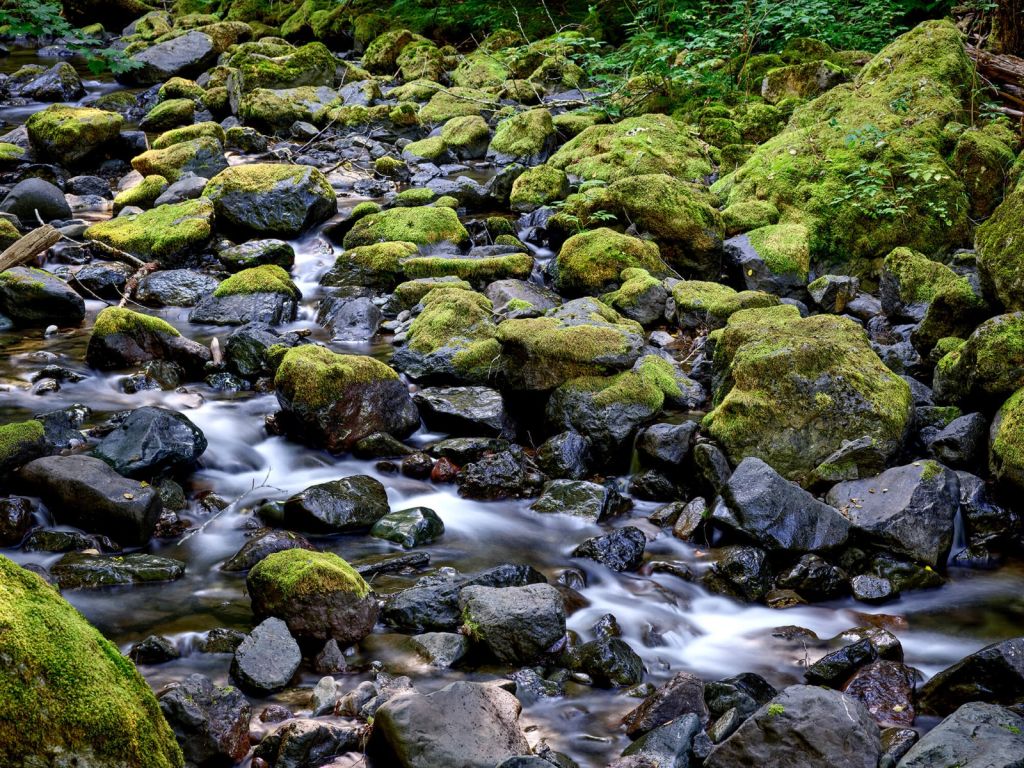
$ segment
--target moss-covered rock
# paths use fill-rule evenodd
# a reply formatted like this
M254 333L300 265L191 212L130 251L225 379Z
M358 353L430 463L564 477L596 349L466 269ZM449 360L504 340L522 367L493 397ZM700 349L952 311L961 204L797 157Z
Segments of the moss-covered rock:
M714 410L705 417L704 426L723 447L734 464L748 456L758 457L790 479L806 483L815 469L847 441L867 436L873 440L877 455L889 458L900 449L914 409L908 384L884 366L870 346L866 333L853 321L832 315L820 315L802 319L794 306L783 306L734 312L714 347Z
M478 89L496 88L509 78L510 70L500 60L497 56L481 51L477 51L463 58L451 75L452 82L457 86Z
M477 114L453 118L444 124L440 135L448 149L461 159L478 159L484 157L490 138L490 129L486 121Z
M86 353L86 359L90 366L103 370L123 369L153 360L166 360L182 366L187 373L199 373L212 357L208 348L181 336L175 328L162 319L119 307L107 307L96 316Z
M509 199L510 207L517 212L529 212L564 199L568 195L570 187L568 178L564 171L545 164L529 168L517 177L513 183Z
M165 191L169 184L165 177L158 175L152 175L146 177L138 184L133 187L123 190L116 195L113 202L113 209L115 214L127 206L136 206L142 208L150 208L158 197Z
M6 142L0 142L0 164L6 165L19 162L24 159L26 152L22 147Z
M300 294L296 286L285 269L277 265L262 265L242 270L222 281L214 291L213 296L222 297L237 295L249 295L257 293L279 293L294 298L299 298Z
M21 238L21 234L17 227L9 220L5 218L0 220L0 253Z
M608 182L643 174L666 174L682 180L699 180L711 174L712 164L706 148L691 134L691 129L667 116L652 114L626 119L613 125L593 125L565 144L549 159L551 165L586 179L600 179Z
M981 220L989 217L1002 200L1007 181L1007 175L1015 159L1014 151L999 138L981 130L967 130L959 137L949 165L959 176L964 183L971 203L970 214L973 219Z
M964 344L942 357L935 369L933 383L936 400L943 403L962 404L974 402L983 405L995 396L1005 396L1024 386L1024 312L1016 312L990 318L977 327Z
M404 47L395 62L404 80L409 81L421 80L438 81L445 75L445 59L440 49L432 43L426 40L413 42Z
M619 285L621 272L625 269L639 268L660 276L667 276L671 272L661 259L657 244L619 233L607 228L580 233L568 239L561 248L554 265L554 286L561 294L574 295L597 295Z
M151 145L153 149L164 149L172 145L204 137L209 137L215 139L222 145L226 144L226 134L223 128L217 123L209 121L199 123L170 130L163 133L153 141Z
M37 419L0 425L0 473L5 475L20 466L44 455L47 451L47 445L43 425Z
M177 126L188 125L193 122L195 114L195 102L189 98L177 98L163 101L154 106L143 118L140 122L140 127L147 131L164 131Z
M978 257L979 274L986 294L1008 310L1015 311L1024 309L1024 184L1018 184L1017 188L1002 201L991 217L978 228L975 241Z
M418 245L407 242L385 242L349 249L339 255L331 268L321 279L321 284L327 286L361 286L378 288L384 290L391 290L403 279L402 260L418 254Z
M131 663L44 580L0 556L0 634L3 638L6 672L0 679L0 762L14 768L53 764L72 754L80 764L104 768L139 765L157 768L182 768L183 756L150 688Z
M172 182L179 180L184 173L191 173L208 179L228 167L221 142L210 136L201 137L169 145L162 149L151 149L132 159L132 167L145 176L160 175Z
M726 208L721 213L721 217L726 236L731 237L737 234L778 223L780 214L776 206L767 201L751 200L737 203Z
M207 244L211 238L214 213L214 207L209 199L201 198L178 203L162 205L142 213L121 216L89 226L84 236L127 252L145 261L154 261L166 268L180 265L185 258Z
M403 148L402 153L403 158L411 162L418 162L427 161L437 163L443 163L452 159L448 152L446 143L442 136L432 136L408 144Z
M267 50L263 44L248 44L255 47L238 46L226 63L234 69L228 84L229 91L235 91L241 95L257 88L282 89L304 86L330 86L334 84L337 61L326 46L318 41L293 49L287 47Z
M375 74L394 74L398 68L398 59L404 48L415 40L423 40L407 29L398 29L385 32L374 39L367 46L363 56L363 64L366 69Z
M776 296L760 291L737 291L728 286L719 283L691 280L677 282L672 289L672 296L675 303L677 321L682 327L690 329L723 327L734 313L741 310L777 306L780 302Z
M327 86L301 86L296 88L278 89L257 88L243 95L239 103L238 115L247 123L268 131L285 131L296 121L311 122L326 108L337 100L337 92Z
M990 443L989 462L992 473L998 480L1008 483L1018 489L1024 489L1024 388L1014 392L1002 405L994 418L990 432Z
M186 98L195 101L200 100L205 92L205 89L197 84L194 80L180 77L171 77L158 89L158 98L161 102L172 99Z
M445 241L462 246L469 243L469 235L451 208L418 207L414 208L395 208L361 218L344 238L345 249L389 241L411 242L421 246L433 245Z
M93 108L53 105L35 113L27 120L26 127L32 147L43 158L67 165L75 165L118 137L125 119L119 114Z
M497 126L487 152L488 156L500 163L516 162L529 166L538 164L545 161L554 145L555 131L551 115L547 109L540 108L518 113L500 122Z
M646 326L663 321L669 294L663 280L654 277L646 270L638 268L624 269L620 275L620 288L601 296L601 301L623 316Z
M756 290L767 290L783 296L801 292L808 280L810 268L810 255L809 230L804 225L797 223L779 223L753 229L728 241L726 247L739 269L748 288Z
M418 114L419 118L423 123L432 124L444 123L455 117L481 115L486 109L493 110L498 108L498 103L485 92L475 89L455 87L436 91L427 103L420 108Z
M850 76L849 71L829 61L821 60L771 69L765 75L761 85L761 96L770 104L775 104L787 98L806 99L815 97L848 80Z
M529 253L515 252L484 256L412 256L401 262L405 276L411 279L452 276L460 278L480 287L496 280L509 279L527 280L532 273L534 262L533 258Z
M216 175L206 186L203 194L214 202L219 224L251 236L275 235L292 238L337 212L336 195L323 173L314 167L264 163L255 163L230 167Z
M304 345L288 350L282 358L275 377L275 388L278 401L283 410L278 421L289 434L308 443L334 451L346 451L360 439L376 432L385 432L398 437L405 437L419 426L419 415L406 386L389 366L372 358L355 355L340 355L317 345Z

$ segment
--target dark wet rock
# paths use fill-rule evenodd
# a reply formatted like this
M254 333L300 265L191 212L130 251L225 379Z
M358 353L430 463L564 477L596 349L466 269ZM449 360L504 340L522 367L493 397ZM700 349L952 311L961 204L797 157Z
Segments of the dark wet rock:
M863 639L827 654L809 666L803 675L809 684L827 686L835 688L841 688L850 677L862 667L874 661L877 657L877 652L873 644L868 639Z
M267 351L273 346L278 345L288 348L296 346L300 341L300 337L293 333L282 333L264 323L248 323L232 331L225 343L225 350L228 361L233 370L243 377L252 377L273 373L267 357Z
M565 687L561 675L557 672L552 676L558 679L546 679L537 671L544 669L541 667L526 667L507 676L515 685L516 697L525 705L530 705L545 699L555 698L564 695Z
M481 499L522 498L537 495L543 482L543 476L537 469L530 458L519 446L513 446L507 450L485 456L464 466L458 475L459 493L466 498Z
M211 768L228 763L239 762L249 751L249 723L251 715L251 706L243 694L234 687L218 687L202 674L191 674L183 681L165 690L160 697L160 709L175 735L189 764L202 768Z
M486 387L433 387L421 389L414 393L413 398L427 427L452 434L481 435L492 435L505 438L514 437L515 429L499 391Z
M298 304L296 296L285 293L265 291L252 293L221 295L209 294L199 300L189 315L189 322L203 324L228 325L243 325L249 323L264 323L270 325L276 325L294 320L297 313Z
M360 750L366 735L365 727L345 725L320 719L299 718L287 720L273 733L265 737L254 751L254 757L265 760L275 768L315 768L326 763L336 756Z
M755 547L739 546L731 546L720 549L719 558L704 577L704 584L713 591L733 596L748 601L755 602L763 599L772 587L772 576L764 550Z
M616 637L604 637L583 644L569 652L567 662L572 670L586 674L598 687L618 687L636 685L642 681L644 672L642 659L626 642Z
M851 591L855 599L868 603L881 603L898 597L899 592L888 579L871 574L859 574L850 580Z
M233 653L246 637L245 633L230 628L214 628L205 634L199 645L199 650L204 653Z
M914 672L900 662L885 660L879 660L864 666L856 672L843 689L845 693L863 702L874 719L882 726L910 726L916 717L913 704L915 682Z
M543 313L561 304L561 298L553 291L540 285L527 281L515 279L504 279L491 282L483 293L491 300L496 312L501 313L510 302L525 302L531 305L532 309L539 314Z
M74 273L73 285L82 291L85 298L96 298L119 299L124 293L126 282L136 270L129 265L118 262L97 261L86 265Z
M740 728L714 749L705 764L706 768L732 768L736 766L770 765L776 768L877 768L882 749L877 726L864 706L859 701L836 691L810 686L790 686L746 720Z
M135 299L142 303L158 307L173 306L189 307L193 306L216 289L220 282L218 278L207 273L189 269L158 270L145 276L139 282L134 295Z
M291 635L285 622L277 618L268 618L261 622L236 649L231 667L231 675L242 688L256 695L265 695L283 689L289 682L301 663L301 653L298 645Z
M708 709L705 702L703 680L687 672L680 672L647 698L637 707L629 712L623 719L626 729L627 735L634 739L670 721L688 714L695 714L700 724L706 724L709 718Z
M267 556L276 552L297 548L313 550L313 545L302 536L289 531L265 530L245 542L239 550L224 563L222 570L233 572L246 571L250 569Z
M997 501L983 480L975 475L963 471L957 473L960 482L961 500L960 506L970 544L998 550L1012 547L1019 536L1022 525L1021 517L1015 510L1004 506Z
M162 82L174 76L191 77L198 75L214 63L217 56L217 46L209 35L197 30L193 30L182 35L151 46L130 58L142 65L119 74L119 79L126 83L134 85L149 85Z
M988 435L988 421L981 413L971 413L954 419L927 442L928 451L937 460L950 467L972 469L977 467L985 460Z
M347 663L343 652L335 639L331 638L324 645L313 661L313 667L318 673L328 675L340 674L346 671L347 667Z
M593 560L615 571L624 571L635 570L641 564L647 541L643 531L633 526L627 526L615 530L608 534L588 539L573 550L572 556Z
M197 461L207 448L207 441L203 433L183 414L162 407L144 406L127 413L114 430L107 434L94 450L93 455L105 461L123 476L148 479L161 474L173 472L189 466Z
M466 628L473 640L483 645L491 655L500 662L510 664L528 663L537 659L550 647L562 639L565 633L565 616L561 592L547 584L533 584L519 587L495 588L480 586L466 586L459 595Z
M194 175L187 170L182 177L168 186L154 201L153 207L158 207L162 205L179 203L188 200L192 200L201 197L206 184L208 180L202 176ZM212 167L217 167L215 159Z
M468 638L464 634L445 632L431 632L412 636L410 641L417 652L423 658L432 666L440 668L450 668L466 654L469 648Z
M538 448L535 460L539 468L548 476L553 478L579 480L587 477L590 473L589 461L590 445L589 440L577 432L571 430L555 435L547 440Z
M732 472L731 466L724 452L715 443L705 442L699 442L694 447L692 451L693 458L699 474L704 483L716 494L722 493Z
M434 460L430 455L425 452L413 452L404 456L402 460L400 470L403 475L417 479L426 479L430 478L433 472L435 464Z
M723 492L728 505L716 505L713 515L715 521L749 537L760 546L771 551L812 552L834 549L843 545L848 538L850 525L837 509L820 502L798 485L785 479L764 462L756 457L746 457L731 476Z
M814 554L805 554L789 569L780 573L776 581L777 586L795 591L803 597L812 601L826 600L841 596L848 591L848 576L842 569Z
M559 513L582 517L598 522L610 516L618 514L629 509L632 505L628 499L622 496L612 484L602 484L578 480L554 480L545 484L542 494L530 507L534 511L542 513Z
M852 643L865 639L869 640L874 647L880 659L903 662L903 648L898 638L888 630L880 627L866 626L847 629L830 642Z
M509 450L512 446L507 440L495 438L470 438L453 438L440 441L432 445L429 450L431 454L439 458L448 459L454 464L459 466L475 462L489 455Z
M855 299L859 290L859 280L855 277L843 275L825 275L808 285L808 292L814 302L822 311L839 314L845 311L849 303Z
M104 536L91 535L71 530L36 529L27 536L22 544L22 550L29 552L38 551L42 552L61 553L91 550L107 553L120 551L120 547L108 538Z
M96 588L113 586L172 581L184 575L185 563L174 559L139 553L115 556L106 556L81 553L67 553L50 568L51 575L62 589Z
M295 258L294 250L290 244L282 240L272 239L253 240L219 250L217 256L227 269L233 272L264 265L276 265L288 270L293 266Z
M702 497L698 497L683 505L672 527L672 533L676 538L686 541L692 540L703 525L708 515L707 501Z
M285 521L290 528L317 533L335 533L367 530L390 511L384 486L377 480L366 475L354 475L345 478L311 486L287 499L284 506Z
M86 359L89 365L104 370L128 368L151 361L172 362L178 364L187 372L201 372L211 357L210 349L183 337L167 322L126 309L109 307L100 312L95 321L86 352Z
M636 449L642 459L658 465L673 467L680 466L689 454L699 425L697 422L688 421L681 424L656 424L642 430L636 437Z
M933 567L944 565L952 543L953 519L959 505L959 482L955 473L932 461L922 461L888 470L874 478L839 483L830 490L827 497L828 502L844 511L849 518L856 533L870 543L894 553L908 556Z
M879 768L895 768L898 762L919 739L919 734L911 728L890 727L882 730L881 736L883 755L879 764Z
M444 535L444 523L434 510L424 507L415 507L388 513L376 521L370 531L371 536L400 544L407 549L432 542Z
M382 619L389 625L401 630L428 631L452 631L462 624L459 597L463 588L474 585L490 587L512 587L546 583L545 577L531 567L523 565L502 564L469 578L439 578L422 580L415 586L392 595L388 599L382 611Z
M987 646L933 676L921 689L918 699L919 708L923 713L946 715L968 702L979 701L993 704L1010 705L1020 702L1024 695L1024 637L1017 637Z
M690 765L690 754L702 729L700 718L694 714L686 714L672 721L659 726L642 736L622 752L622 757L610 763L610 768L643 768L647 766L673 766L677 768L685 768Z
M163 663L180 658L180 652L174 642L165 637L157 635L150 635L132 646L128 655L137 664L153 665Z
M371 339L378 331L383 320L383 315L380 309L368 295L346 296L343 290L335 294L325 297L320 301L317 312L317 322L331 330L333 339L340 341L365 341Z
M375 716L373 738L376 746L390 755L391 764L405 768L433 768L440 766L458 765L467 768L491 768L511 756L529 754L530 748L518 721L521 706L515 696L495 686L461 681L452 683L432 694L410 693L394 697L378 709Z
M1024 762L1024 719L1007 709L984 702L971 702L963 705L918 741L897 764L897 768L934 768L938 766L957 766L961 768L1019 768Z
M22 541L35 522L34 509L32 502L27 498L15 496L0 498L0 546L7 547L15 546Z
M86 94L82 82L73 66L66 62L60 62L36 76L19 88L19 96L41 102L66 102L73 101Z
M62 280L43 270L17 266L0 273L0 312L19 326L44 326L52 324L63 326L78 326L85 317L85 306L83 298Z
M408 457L414 455L426 455L413 449L394 437L386 433L374 433L358 441L353 448L353 453L360 458L387 458ZM426 474L429 475L429 467Z
M23 467L20 473L21 479L34 494L40 496L57 522L70 524L87 531L108 535L124 545L144 545L152 535L162 507L158 494L152 487L123 477L100 459L81 455L47 457L35 460Z
M736 710L744 719L777 695L778 691L759 675L752 673L742 673L735 676L707 683L704 690L705 700L712 717L720 717L730 710Z
M23 226L33 228L39 226L39 217L45 222L72 218L72 210L60 188L41 178L30 177L17 183L0 203L0 211L12 214L19 218Z

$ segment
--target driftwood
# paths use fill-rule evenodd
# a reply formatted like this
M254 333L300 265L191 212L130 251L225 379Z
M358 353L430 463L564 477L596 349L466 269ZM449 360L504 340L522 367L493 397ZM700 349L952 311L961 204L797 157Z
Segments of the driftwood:
M1024 65L1024 58L1006 54L995 54L970 45L967 49L968 55L975 63L979 75L990 84L1004 105L1000 110L1010 116L1019 119L1024 118Z
M135 292L141 279L147 275L158 270L160 265L156 262L151 262L147 263L142 263L132 275L128 279L121 299L118 306L123 308L131 299Z
M53 227L49 225L43 225L20 238L0 254L0 272L19 265L30 260L56 243L61 239L61 234Z

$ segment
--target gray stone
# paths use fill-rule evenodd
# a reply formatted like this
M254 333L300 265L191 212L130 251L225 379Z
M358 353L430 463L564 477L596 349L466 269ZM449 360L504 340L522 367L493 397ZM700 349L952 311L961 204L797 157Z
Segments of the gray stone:
M318 533L339 533L367 530L390 511L384 486L377 480L366 475L355 475L334 481L311 486L287 499L284 506L285 521L290 528Z
M0 211L13 214L19 218L23 226L35 228L40 225L36 213L45 222L71 218L72 211L62 191L52 183L40 178L30 177L19 182L10 190L0 204Z
M85 316L85 303L81 296L62 280L43 270L18 266L4 271L0 276L0 313L14 321L15 325L40 327L54 324L65 327L79 325Z
M217 687L204 675L192 674L183 681L165 690L159 700L161 711L171 727L188 763L203 768L214 768L225 763L239 762L248 753L251 706L243 694L234 687Z
M920 739L898 763L898 768L935 768L939 766L956 766L960 768L1024 768L1024 719L1002 707L981 702L966 703Z
M632 506L632 502L622 496L612 484L602 484L580 480L559 479L546 483L540 497L529 507L534 511L541 513L557 513L586 518L595 522L599 522L610 516L626 511Z
M265 695L283 689L289 682L301 663L301 650L283 620L271 617L266 619L253 629L235 652L230 673L242 688L256 695Z
M196 304L215 290L221 281L211 274L191 269L171 269L157 271L146 275L139 281L134 297L139 302L157 307L170 306L190 307Z
M184 414L161 407L143 406L127 413L114 429L104 437L93 451L93 455L107 462L121 475L144 479L175 471L193 464L207 449L207 441L203 433Z
M467 626L474 640L482 644L494 658L503 663L528 663L537 659L551 646L563 638L565 631L565 614L561 594L552 586L545 584L533 584L519 587L495 588L483 586L468 586L460 593L460 603Z
M461 659L467 653L469 646L467 637L463 634L444 632L429 632L410 637L410 641L417 652L432 666L443 668L449 668Z
M174 76L193 77L201 73L215 62L217 55L217 48L212 38L204 33L194 30L183 35L152 46L132 56L131 60L139 63L143 66L128 70L118 75L121 81L135 85L149 85L162 82Z
M495 389L479 386L464 387L432 387L420 389L412 395L428 428L455 434L495 436L509 438L514 437L515 429L505 407L501 393Z

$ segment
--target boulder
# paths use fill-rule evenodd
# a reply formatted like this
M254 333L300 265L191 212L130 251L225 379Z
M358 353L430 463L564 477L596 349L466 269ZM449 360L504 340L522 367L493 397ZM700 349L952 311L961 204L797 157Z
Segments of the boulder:
M167 268L179 266L191 255L202 249L210 241L213 230L214 206L207 198L200 198L179 203L163 205L140 213L122 215L112 219L91 225L84 234L87 238L129 253L144 261L157 263L162 267Z
M88 107L74 107L62 105L53 105L31 115L26 123L29 141L40 158L67 166L76 166L90 156L105 148L119 136L124 120L122 116L116 113Z
M430 246L449 241L459 247L469 245L469 236L453 208L416 206L393 208L360 218L345 236L343 242L346 250L383 242L410 242L420 246ZM419 274L410 277L427 277Z
M896 768L931 768L935 766L958 766L962 768L1019 768L1024 762L1024 719L1007 709L984 702L971 702L963 705L920 739L899 761Z
M289 718L272 733L265 736L254 751L253 756L261 758L277 768L310 768L335 755L361 751L366 738L366 728L359 726L348 726L322 719L302 718Z
M366 475L356 475L311 486L287 499L284 504L284 519L289 527L317 533L341 533L367 530L390 511L384 486L377 480Z
M432 542L444 535L445 528L443 522L436 512L426 507L415 507L388 513L377 520L369 532L371 536L399 544L405 548L411 548Z
M642 703L625 715L623 721L626 726L627 735L635 739L666 723L689 714L695 715L699 724L706 724L709 720L708 709L704 699L704 682L689 672L679 672L670 680L647 697Z
M46 326L54 323L63 326L78 326L85 317L85 304L83 299L62 280L47 272L39 269L18 266L0 272L0 311L19 326Z
M514 427L506 408L501 393L497 390L485 387L429 387L420 389L413 394L413 399L419 409L427 428L453 434L480 435L490 435L509 438L514 436Z
M132 159L132 168L147 177L157 175L175 183L195 177L209 179L228 167L221 141L216 137L202 135L196 138L174 143L163 148L156 148L143 152ZM190 199L202 196L193 192L187 197ZM193 182L197 188L198 183Z
M218 49L212 37L198 30L191 30L183 35L155 44L131 56L131 60L139 65L119 74L119 79L126 83L134 85L150 85L163 82L172 77L192 77L200 74L214 63L217 57Z
M483 645L491 656L505 664L521 664L534 662L565 635L565 615L562 596L554 587L546 584L533 584L519 587L495 588L480 586L468 586L461 591L460 595L464 624L473 640Z
M546 514L555 513L566 514L587 519L593 522L601 522L606 518L623 512L631 506L631 502L620 494L614 485L570 479L556 479L545 484L541 496L530 507L533 511Z
M221 566L222 570L234 572L247 571L270 554L286 550L299 548L309 550L315 550L312 544L302 536L291 532L266 529L261 529Z
M638 685L643 680L644 666L641 657L624 641L617 637L603 637L582 644L568 653L567 666L590 677L594 685L601 687L614 687Z
M1024 637L1017 637L989 645L936 674L919 691L918 702L920 711L930 714L947 715L968 702L984 702L990 704L1012 705L1018 703L1024 695Z
M213 768L226 762L238 762L248 753L251 706L243 694L234 687L218 687L202 674L191 674L185 680L162 691L159 700L160 709L182 747L186 761L198 768Z
M73 552L64 555L50 567L50 573L56 584L62 589L91 589L173 581L183 577L186 563L173 559L136 552L125 555L109 556L79 552Z
M41 178L27 178L14 185L0 203L0 211L12 214L19 218L23 226L33 228L39 226L39 221L48 222L72 218L72 211L62 191L56 186Z
M617 287L621 284L620 276L623 270L639 268L658 276L667 276L672 273L661 259L657 244L619 233L607 228L601 228L580 233L571 237L562 245L552 269L555 276L554 287L562 295L596 295Z
M643 532L634 526L627 526L615 530L608 534L588 539L574 549L571 555L596 561L616 572L634 570L641 564L647 540Z
M220 283L217 277L202 271L190 269L167 269L154 272L144 276L139 280L133 298L142 303L158 307L171 306L178 306L182 307L193 306L216 289Z
M200 300L189 315L190 322L226 325L243 325L249 323L260 323L274 325L294 320L301 293L284 269L275 265L264 265L243 270L229 277L219 284L213 292Z
M162 407L144 406L126 413L114 429L105 436L93 451L93 455L110 464L119 475L147 479L187 467L195 462L207 449L207 441L202 431L183 414Z
M86 352L86 361L93 367L103 370L127 368L151 361L167 361L177 363L187 372L200 373L212 356L208 348L181 336L175 328L162 319L118 307L107 307L96 316Z
M242 688L259 697L284 689L298 668L302 658L299 646L291 635L285 622L277 618L267 618L252 630L235 651L231 667L231 675Z

